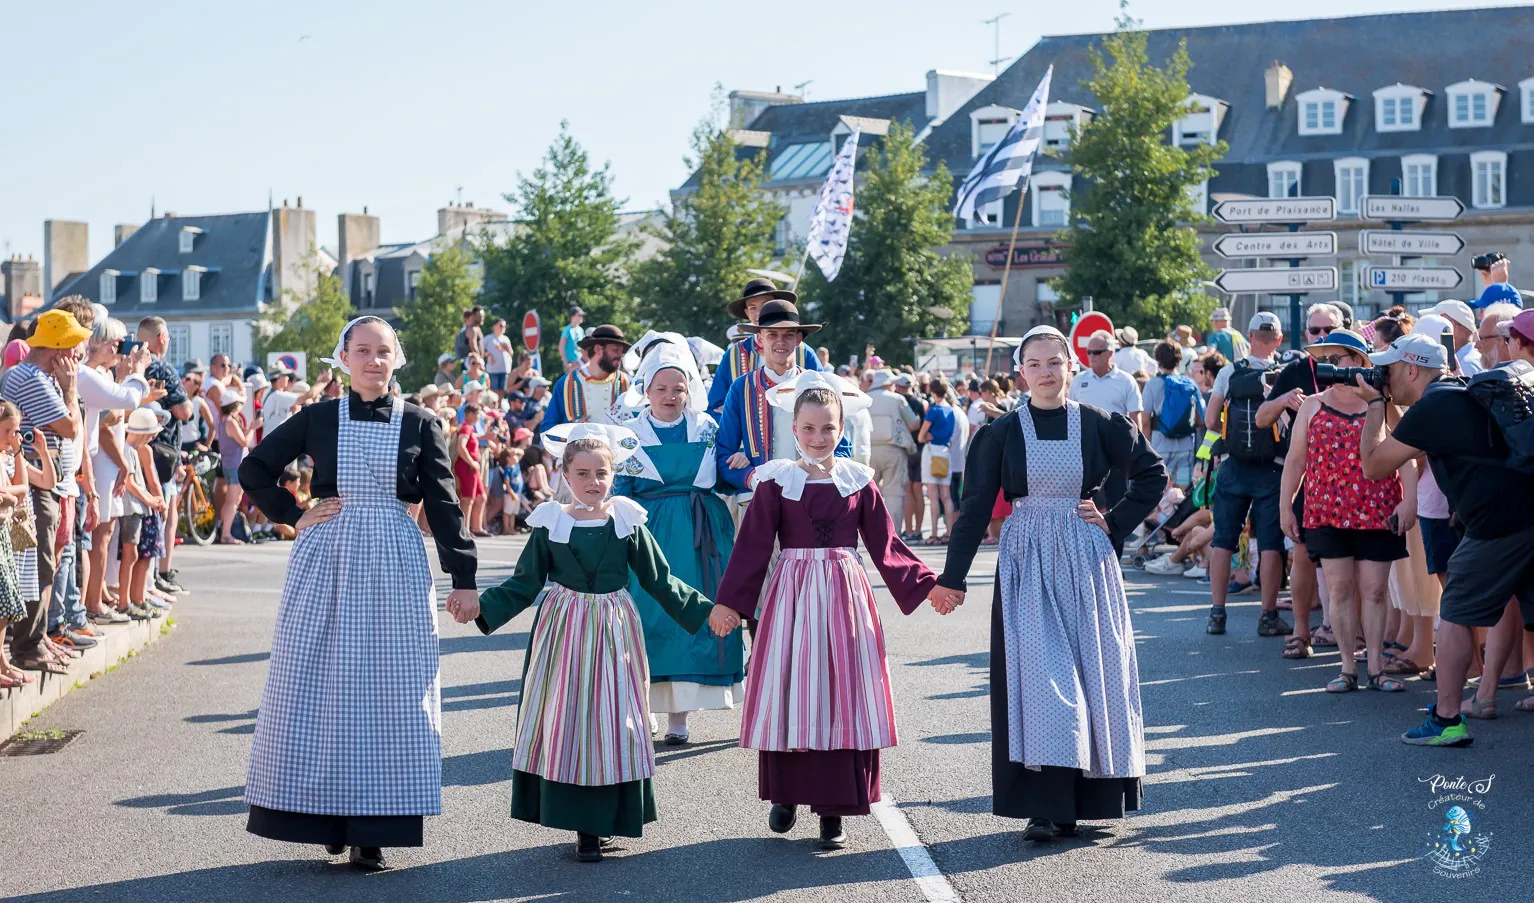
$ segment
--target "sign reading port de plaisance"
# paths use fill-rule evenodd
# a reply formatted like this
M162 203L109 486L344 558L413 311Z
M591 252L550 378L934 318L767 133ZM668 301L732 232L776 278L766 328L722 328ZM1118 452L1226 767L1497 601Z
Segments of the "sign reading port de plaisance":
M1410 256L1455 256L1465 248L1465 242L1460 235L1450 232L1413 232L1388 230L1361 230L1359 234L1359 250L1365 254L1383 254Z
M1463 280L1462 274L1454 267L1410 267L1370 266L1367 272L1367 283L1369 287L1382 290L1415 291L1438 289L1452 289L1458 287Z
M1270 223L1290 224L1334 220L1336 216L1336 202L1334 197L1313 196L1271 199L1233 199L1218 201L1211 213L1218 221L1231 224Z
M1300 294L1317 291L1334 291L1337 287L1337 269L1333 267L1272 267L1223 270L1214 281L1221 290L1231 294L1245 293Z
M1336 232L1293 232L1289 233L1227 233L1218 237L1213 244L1213 250L1223 258L1300 258L1312 256L1334 257L1336 250Z
M1360 203L1360 218L1394 222L1449 221L1457 219L1465 210L1463 203L1455 196L1412 197L1389 196L1364 196Z

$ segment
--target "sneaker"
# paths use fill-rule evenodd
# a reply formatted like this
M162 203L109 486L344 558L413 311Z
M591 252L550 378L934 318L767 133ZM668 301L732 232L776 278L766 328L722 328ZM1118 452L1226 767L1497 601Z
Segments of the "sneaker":
M130 620L137 621L149 620L151 616L145 609L130 603L122 610Z
M172 606L162 598L154 594L146 593L143 607L155 611L164 611L169 610Z
M1189 568L1183 572L1183 577L1191 579L1203 579L1207 578L1208 574L1207 568L1195 565Z
M1276 610L1269 612L1265 612L1260 616L1257 628L1257 635L1263 637L1274 637L1287 636L1292 633L1292 627L1280 617Z
M175 595L185 595L189 591L179 585L171 575L162 573L156 575L154 583L156 588L164 592Z
M88 617L94 624L101 625L127 623L131 620L127 615L112 608L105 606L101 612L90 614Z
M1171 554L1165 554L1146 563L1143 568L1146 573L1163 576L1174 576L1186 574L1183 565L1172 560Z
M1206 626L1206 633L1212 635L1223 635L1226 631L1226 624L1227 614L1224 606L1213 606Z
M1534 685L1531 685L1529 673L1525 672L1508 677L1503 677L1498 680L1498 689L1534 690ZM1467 686L1478 687L1482 681L1481 677L1467 679Z
M96 639L70 630L62 630L49 634L49 639L55 644L75 649L84 649L93 647L98 644Z
M1440 723L1431 710L1423 723L1417 727L1401 735L1402 742L1409 745L1461 747L1470 745L1474 742L1463 716L1458 716L1455 721L1447 725Z

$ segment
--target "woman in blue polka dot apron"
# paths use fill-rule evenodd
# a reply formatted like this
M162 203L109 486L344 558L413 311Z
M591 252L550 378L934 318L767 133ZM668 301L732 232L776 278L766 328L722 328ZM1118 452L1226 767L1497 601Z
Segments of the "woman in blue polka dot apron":
M1000 491L1012 506L1000 542L992 617L991 678L993 811L1000 816L1029 819L1024 837L1040 842L1077 834L1077 822L1124 818L1126 812L1139 809L1145 762L1140 694L1132 624L1117 557L1123 540L1155 506L1166 483L1165 466L1128 419L1066 398L1071 356L1063 335L1047 325L1028 332L1015 360L1032 393L1029 404L996 420L976 434L969 454L963 503L939 586L950 591L946 603L934 594L940 611L962 603L966 577ZM1105 514L1090 501L1114 470L1128 478L1128 493Z

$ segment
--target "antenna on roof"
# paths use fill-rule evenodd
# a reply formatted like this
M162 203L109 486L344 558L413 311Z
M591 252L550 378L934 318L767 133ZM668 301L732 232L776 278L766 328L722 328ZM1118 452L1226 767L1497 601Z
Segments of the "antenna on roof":
M988 20L983 20L982 24L993 26L993 41L995 58L989 61L993 67L993 76L999 75L999 65L1012 57L1002 57L999 51L1000 21L1009 16L1009 12L1003 12Z
M794 93L802 98L807 97L806 88L813 83L813 79L811 79L794 85Z
M455 206L460 207L462 206L462 196L463 186L456 186L456 195Z
M156 218L156 205L154 196L152 194L151 201L151 210L149 219L152 220Z

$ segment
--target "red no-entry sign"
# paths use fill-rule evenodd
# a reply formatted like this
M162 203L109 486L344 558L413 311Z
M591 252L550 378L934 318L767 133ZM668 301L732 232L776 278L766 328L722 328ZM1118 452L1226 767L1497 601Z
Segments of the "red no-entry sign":
M534 352L538 350L541 340L541 323L538 313L534 310L530 310L524 316L522 327L524 345L527 351Z
M1113 331L1111 320L1103 313L1094 311L1082 315L1070 332L1069 341L1072 350L1084 366L1090 366L1086 351L1091 335L1099 330ZM1114 350L1111 342L1109 350Z

